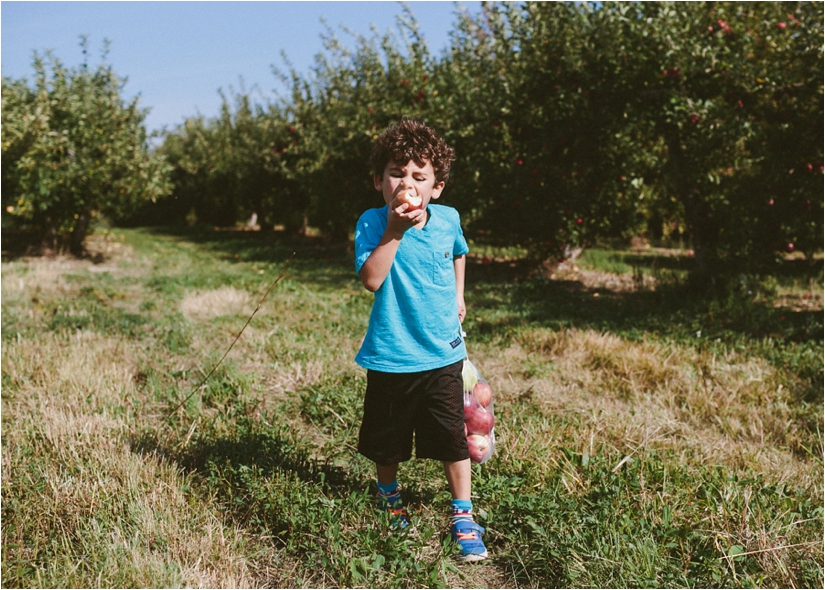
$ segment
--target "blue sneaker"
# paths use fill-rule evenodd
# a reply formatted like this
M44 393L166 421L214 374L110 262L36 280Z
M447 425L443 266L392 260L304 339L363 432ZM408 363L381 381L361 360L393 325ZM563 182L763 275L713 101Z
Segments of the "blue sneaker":
M459 553L454 559L464 562L471 562L483 560L489 556L481 537L485 533L485 529L470 519L463 519L455 521L451 526L451 536L453 541L458 545Z
M394 528L399 528L403 529L410 526L411 522L409 516L406 511L400 498L400 495L396 495L398 499L393 502L378 492L376 499L379 509L388 512L391 516L391 526Z

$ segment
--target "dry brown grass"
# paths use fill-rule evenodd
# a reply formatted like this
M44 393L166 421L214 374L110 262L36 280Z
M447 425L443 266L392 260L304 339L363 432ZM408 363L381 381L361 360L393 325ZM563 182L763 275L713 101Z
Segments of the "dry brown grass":
M32 530L40 529L40 543L58 542L65 545L66 553L44 570L54 577L39 580L45 586L73 580L82 585L117 586L127 580L139 586L156 586L161 579L169 584L200 587L255 587L243 534L224 523L219 516L188 500L183 475L161 458L133 452L128 442L130 407L136 394L133 377L136 371L134 354L123 340L85 331L68 337L44 333L36 343L6 344L3 352L4 374L20 386L12 398L3 399L4 439L2 459L4 479L22 487L38 483L19 479L22 474L31 479L31 470L21 468L31 454L50 459L37 463L43 484L39 514L30 514ZM84 577L87 566L100 572L96 581ZM18 547L32 546L20 538Z
M215 290L200 291L187 295L180 304L180 310L189 320L205 320L224 315L233 315L249 316L255 308L251 303L251 297L248 292L230 287L225 286Z
M23 299L27 298L36 304L37 300L64 295L73 289L65 280L66 274L75 270L91 266L90 262L73 260L66 258L57 258L53 259L44 259L36 264L31 264L21 261L8 264L8 271L4 273L2 284L2 294L4 299Z
M585 426L577 435L582 450L591 452L603 442L626 454L636 448L665 448L677 450L695 461L753 470L781 480L805 486L821 479L821 474L792 451L799 448L801 434L790 402L792 393L777 380L775 369L762 359L750 358L729 352L725 358L695 348L650 341L632 342L615 335L588 330L570 329L554 332L536 328L502 353L486 355L482 361L500 395L510 400L528 395L549 414L577 416ZM551 370L537 376L523 369L523 359L532 357ZM566 437L571 434L547 432L548 443L560 443L556 436Z

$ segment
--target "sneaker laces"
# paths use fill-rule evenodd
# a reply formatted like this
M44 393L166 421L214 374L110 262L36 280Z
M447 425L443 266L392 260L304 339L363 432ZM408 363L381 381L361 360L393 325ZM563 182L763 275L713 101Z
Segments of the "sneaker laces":
M481 537L485 533L484 528L473 521L460 520L451 525L451 530L453 541L458 545L459 553L456 557L459 561L478 561L486 558L488 554Z
M478 540L478 535L475 530L468 533L465 533L460 531L456 531L455 535L457 541L472 540Z

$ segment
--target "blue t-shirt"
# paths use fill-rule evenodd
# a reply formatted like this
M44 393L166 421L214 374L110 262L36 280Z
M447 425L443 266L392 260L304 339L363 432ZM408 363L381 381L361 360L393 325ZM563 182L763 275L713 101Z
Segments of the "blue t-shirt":
M428 208L429 219L422 229L411 228L405 232L388 275L376 292L367 333L355 361L364 368L388 373L410 373L440 368L466 358L458 314L453 258L467 253L469 249L461 228L458 212L454 208L430 204ZM386 229L388 206L366 211L358 220L355 233L355 266L358 273L378 244Z

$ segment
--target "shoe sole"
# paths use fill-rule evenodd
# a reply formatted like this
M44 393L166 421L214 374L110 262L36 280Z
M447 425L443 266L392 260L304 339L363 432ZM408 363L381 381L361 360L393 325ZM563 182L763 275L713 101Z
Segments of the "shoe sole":
M482 554L475 554L459 555L455 556L455 560L461 562L475 562L483 560L488 557L488 553L486 551Z

